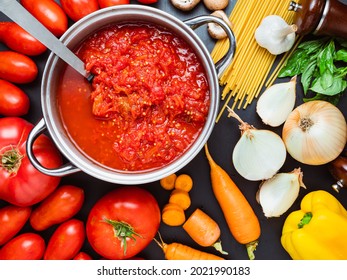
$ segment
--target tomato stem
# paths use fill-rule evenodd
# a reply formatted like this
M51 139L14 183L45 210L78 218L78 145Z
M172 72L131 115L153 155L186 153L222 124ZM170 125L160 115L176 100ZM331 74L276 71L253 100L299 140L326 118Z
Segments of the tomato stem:
M5 169L11 174L16 174L20 168L21 162L24 157L19 151L19 150L11 146L11 148L0 155L1 159L0 166Z
M114 230L115 236L120 240L123 247L123 251L124 255L126 255L127 247L127 238L130 238L136 242L136 240L135 236L142 238L142 236L134 231L134 228L129 224L125 222L111 220L105 218L104 221L112 226Z

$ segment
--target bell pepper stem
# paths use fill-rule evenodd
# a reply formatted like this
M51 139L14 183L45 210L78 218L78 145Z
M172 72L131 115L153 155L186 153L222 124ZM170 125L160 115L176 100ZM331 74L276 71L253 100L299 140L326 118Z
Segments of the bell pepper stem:
M312 218L312 213L310 212L306 212L308 213L305 213L303 217L300 221L298 225L298 228L302 228L310 222Z

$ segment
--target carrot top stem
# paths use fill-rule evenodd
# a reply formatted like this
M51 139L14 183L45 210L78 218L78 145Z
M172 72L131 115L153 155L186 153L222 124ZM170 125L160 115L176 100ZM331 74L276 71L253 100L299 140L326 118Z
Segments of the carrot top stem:
M220 240L216 242L212 245L217 251L219 251L221 254L228 255L228 252L227 252L222 249L222 245Z
M254 260L255 258L254 251L255 251L258 244L258 240L256 240L247 244L246 245L247 252L250 260Z

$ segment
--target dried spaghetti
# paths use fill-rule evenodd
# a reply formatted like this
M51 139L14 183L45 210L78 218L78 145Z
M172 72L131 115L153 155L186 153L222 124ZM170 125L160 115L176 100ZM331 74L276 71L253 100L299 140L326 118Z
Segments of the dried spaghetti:
M238 102L238 108L245 108L259 95L275 61L276 56L271 54L265 49L259 46L254 38L254 33L256 29L260 24L263 18L269 15L279 15L290 24L293 22L293 12L288 11L289 2L281 0L267 0L265 5L264 1L250 0L238 0L235 5L229 17L230 21L234 24L233 31L236 38L237 48L233 61L224 72L220 79L220 83L224 88L222 94L222 99L226 101L217 119L218 120L232 98L234 98L234 102L231 107L234 109ZM216 62L223 57L229 46L227 38L216 42L211 54L214 61Z

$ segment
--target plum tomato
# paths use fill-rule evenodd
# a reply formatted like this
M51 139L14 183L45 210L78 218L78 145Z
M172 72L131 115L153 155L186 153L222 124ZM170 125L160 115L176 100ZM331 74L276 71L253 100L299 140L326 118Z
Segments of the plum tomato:
M43 238L39 235L35 233L24 233L17 236L9 241L1 248L0 253L0 260L41 260L45 250L45 242Z
M85 239L85 232L84 223L77 219L71 219L59 225L50 238L48 242L46 250L43 257L44 260L70 260L74 258L78 253L82 247Z
M20 0L21 4L39 21L49 30L56 36L59 37L67 30L68 26L68 19L64 11L58 3L54 1L50 0Z
M34 126L30 122L18 117L5 117L0 119L0 198L14 205L21 206L31 206L41 201L56 189L60 182L61 178L45 175L34 168L26 154L26 143L28 135ZM42 134L34 141L32 149L34 154L41 165L47 168L56 168L62 166L62 159L61 155L54 144L46 135Z
M0 42L3 42L6 46L14 51L30 56L36 56L41 54L46 51L47 48L39 41L32 36L30 34L17 24L13 22L0 22Z
M29 110L30 104L30 100L26 93L18 87L11 83L5 80L0 80L0 115L11 117L19 117L27 114Z
M128 4L130 4L130 0L98 0L98 1L100 8L104 8L112 6Z
M98 1L96 0L60 0L61 5L66 14L74 21L77 21L89 14L99 9Z
M0 209L0 246L1 246L11 239L21 230L28 220L30 216L31 212L31 207L20 207L12 205L8 205Z
M157 202L153 195L148 191L142 188L134 186L124 186L111 191L99 199L92 208L88 216L86 227L86 231L88 240L93 249L105 259L128 259L136 255L140 252L152 241L158 230L161 218L160 210Z
M37 76L38 72L37 66L33 60L27 56L13 51L0 51L0 79L6 80L10 82L21 84L29 83L35 80Z
M92 257L86 253L84 252L80 252L72 259L75 260L92 260Z

